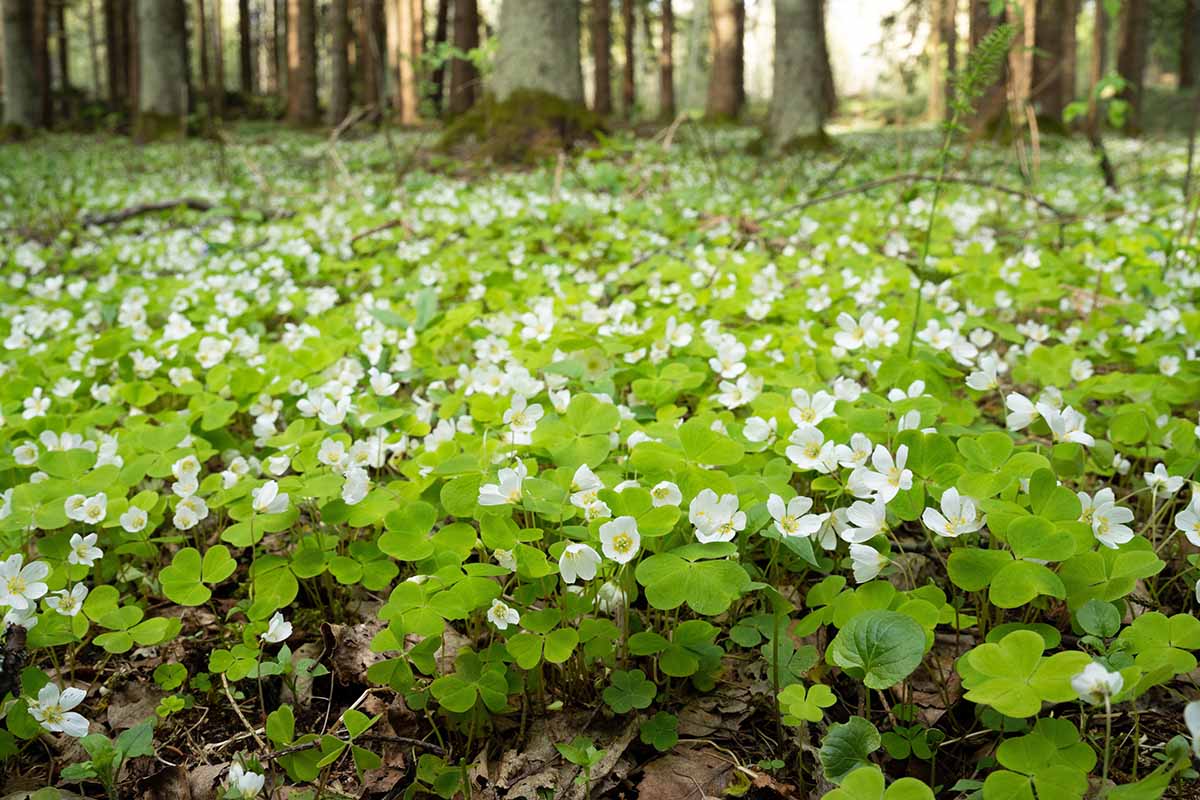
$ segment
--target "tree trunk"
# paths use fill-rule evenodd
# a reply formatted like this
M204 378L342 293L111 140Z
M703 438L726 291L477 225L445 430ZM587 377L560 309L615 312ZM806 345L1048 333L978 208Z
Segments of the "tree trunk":
M659 54L660 98L660 118L665 119L673 119L676 114L676 109L674 85L674 61L673 56L674 18L672 0L662 0L661 43Z
M818 44L820 48L820 61L822 69L822 98L824 119L829 119L837 109L837 97L831 59L825 33L825 0L818 0L815 5L815 12L817 16L817 28L821 33Z
M99 63L99 45L95 17L95 0L87 0L87 21L90 65L91 69L91 81L95 97L99 98L103 96L102 81Z
M1006 106L1006 77L1000 77L984 90L975 103L974 115L970 123L973 135L977 136L989 129L993 129L1004 117ZM969 37L972 51L998 25L990 13L989 0L968 0L971 4ZM1002 69L1001 75L1007 71Z
M138 116L134 134L136 141L142 142L171 137L181 137L186 134L187 84L185 55L187 45L185 8L182 0L137 0L138 80Z
M479 83L480 76L473 62L463 58L454 58L450 64L449 111L451 116L456 116L469 110L481 95ZM465 54L478 48L480 44L477 0L453 0L453 48Z
M711 61L706 108L706 117L711 120L734 120L738 113L738 91L736 85L738 71L736 63L738 54L736 42L737 33L736 6L741 4L740 0L710 0L709 48Z
M33 50L35 71L39 95L40 110L40 123L49 128L54 122L53 96L53 85L49 44L50 18L49 0L25 0L33 3Z
M927 106L928 118L934 122L941 122L947 119L952 96L952 78L956 64L957 31L956 24L957 0L933 0L930 7L930 34L927 52L930 68L929 92Z
M3 125L19 135L40 125L42 110L38 93L36 69L34 61L34 18L33 9L27 0L2 0L4 107Z
M330 124L335 127L344 120L349 111L350 101L349 46L349 35L348 0L332 0L330 7L331 42L330 65Z
M225 107L225 81L223 35L223 0L215 0L212 5L213 11L213 19L210 31L213 41L213 97L214 101L213 112L217 118L223 118Z
M382 113L385 102L385 86L382 59L385 53L385 43L382 37L384 32L382 23L383 9L380 0L361 0L360 11L359 43L358 48L360 52L358 62L363 90L363 102L376 108L377 113Z
M413 50L415 31L413 9L409 0L386 0L388 61L391 69L392 103L401 124L412 125L418 121L418 97L415 64L417 54Z
M734 69L734 87L736 95L736 103L737 112L739 116L745 107L746 100L745 81L745 48L746 26L746 9L745 0L737 0L734 5L735 19L735 29L734 40L735 46Z
M105 32L105 50L109 101L118 110L126 112L130 111L130 74L128 56L132 49L129 24L129 0L104 0L103 9Z
M826 102L824 86L825 79L823 15L821 11L822 0L775 0L775 33L773 90L768 123L768 137L773 148L779 150L795 146L823 145L825 137L823 127Z
M519 90L533 90L547 93L572 103L582 105L584 99L580 58L578 0L504 0L501 7L497 54L492 85L498 100L503 101Z
M1196 86L1200 72L1200 0L1184 0L1184 6L1182 18L1179 75L1179 88L1191 88Z
M635 11L633 0L621 0L621 5L624 58L622 76L622 112L627 119L633 119L636 103L636 57L635 36L636 30Z
M439 55L443 50L443 46L448 40L449 18L449 10L450 0L437 0L434 35L432 45L432 51ZM445 63L439 58L431 76L431 84L430 97L437 114L441 114L443 109L446 87L446 74Z
M1074 32L1078 7L1078 0L1043 0L1038 4L1036 25L1032 88L1032 99L1039 116L1053 123L1061 124L1064 109L1074 98L1075 46Z
M60 90L63 94L64 115L66 115L67 96L71 88L69 64L69 45L65 17L65 3L56 3L54 7L54 25L56 36L56 52L59 84Z
M1131 133L1139 133L1142 126L1142 105L1144 90L1144 76L1148 45L1148 0L1125 0L1121 6L1117 62L1118 72L1127 83L1123 96L1129 104L1128 128Z
M594 63L594 91L593 108L596 114L606 117L612 113L611 30L611 0L593 0L590 4L591 16L591 39Z
M265 44L265 80L264 93L270 95L278 95L280 91L280 76L278 52L278 31L275 0L266 0L264 10L270 9L268 13L264 13L261 29L261 36Z
M209 36L207 15L206 0L196 0L196 25L197 47L199 55L201 89L206 100L209 105L208 111L211 115L213 111L213 97L211 59L211 40Z
M239 83L240 91L244 96L249 97L255 93L254 76L254 46L251 29L250 0L239 0L238 9L239 53Z
M288 98L287 119L290 124L304 126L317 124L318 118L316 89L315 24L315 0L288 0L287 48L288 70Z
M289 66L287 46L288 36L288 0L268 0L275 3L275 45L277 77L277 91L280 98L286 103L288 96L287 91L289 75Z
M411 26L411 32L409 53L412 70L413 92L413 98L412 109L414 122L419 122L421 115L422 85L424 78L424 65L423 58L425 50L424 11L424 0L408 0L410 12Z

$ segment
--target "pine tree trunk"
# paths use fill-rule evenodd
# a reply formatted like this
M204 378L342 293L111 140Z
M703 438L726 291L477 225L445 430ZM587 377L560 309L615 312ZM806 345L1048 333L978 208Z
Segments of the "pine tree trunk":
M683 79L683 95L684 106L689 109L698 107L705 101L706 85L706 70L705 65L706 51L705 34L708 17L708 0L694 0L684 48L686 56Z
M584 99L580 57L578 0L504 0L501 9L497 52L492 86L498 100L503 101L519 90L541 91L581 106Z
M736 83L738 70L736 65L738 50L736 43L737 29L736 6L740 4L739 0L710 0L709 48L711 61L706 108L706 117L711 120L731 120L736 118L738 112Z
M674 83L673 41L675 24L672 0L662 0L661 40L659 54L660 96L660 117L665 120L674 118L676 114Z
M772 97L768 125L768 137L773 148L777 150L798 146L822 145L825 138L823 128L826 100L824 86L826 68L822 58L825 50L821 8L821 0L775 0L775 66Z
M481 94L479 83L480 76L473 62L462 58L454 58L450 65L449 112L451 116L456 116L465 112L473 106ZM479 22L477 0L453 0L453 45L456 50L466 54L480 46Z
M947 115L946 87L948 80L945 56L947 49L947 44L944 37L946 29L945 18L948 12L947 0L930 0L929 37L926 50L929 65L929 86L927 102L927 118L934 122L942 122Z
M432 45L433 52L437 53L441 51L442 47L448 40L449 12L450 0L437 0L434 35ZM437 114L441 114L443 109L446 86L446 71L444 62L439 60L431 75L431 84L430 97Z
M330 125L335 126L341 123L349 112L350 100L349 39L348 0L332 0L330 8L331 43L330 66Z
M746 11L745 0L736 0L734 5L735 25L734 42L735 46L734 67L734 84L737 114L740 115L745 106L746 101L745 80L745 49L746 27Z
M105 32L105 54L106 60L108 97L110 102L116 109L126 112L130 111L130 79L128 55L131 51L129 24L129 0L103 0L103 13Z
M358 63L363 91L363 102L376 108L377 113L382 113L385 102L385 87L383 69L381 60L385 53L385 43L382 39L383 31L382 19L383 9L380 0L360 0L359 55Z
M1200 0L1185 0L1182 15L1180 55L1179 76L1179 88L1186 89L1194 87L1197 82L1197 76L1200 71Z
M288 40L288 0L268 0L275 3L275 44L277 79L277 90L279 98L286 104L288 99L289 67L287 44Z
M288 0L287 48L288 70L288 101L287 118L289 123L304 126L317 124L318 118L316 90L315 25L315 0Z
M225 82L223 32L223 0L213 0L213 18L210 32L213 40L213 97L214 101L213 112L217 118L223 118L225 107Z
M87 20L90 64L91 68L91 81L95 97L99 98L103 96L101 72L99 62L99 44L96 25L95 0L87 0Z
M261 35L265 45L265 82L264 93L270 95L278 95L280 91L280 76L278 50L278 31L275 0L266 0L264 8L270 11L264 14Z
M34 20L33 9L27 0L2 0L4 111L3 121L5 128L18 135L38 127L41 122L41 110L34 59Z
M593 109L598 115L607 116L612 113L611 30L611 0L592 0L590 4L591 16L591 40L594 64L594 90Z
M33 46L34 64L41 108L40 121L43 126L50 127L54 123L53 85L49 44L50 22L49 0L25 0L33 3Z
M250 0L239 0L238 7L239 53L239 85L240 91L244 96L249 97L255 93L254 76L254 45L251 28Z
M1007 68L1000 77L984 90L975 103L975 110L970 125L973 135L977 136L995 127L1004 116L1006 108L1006 94ZM970 27L969 34L972 51L997 25L996 19L991 16L989 6L990 0L970 0Z
M1039 116L1052 124L1061 124L1063 111L1073 99L1074 91L1075 53L1074 32L1078 7L1077 0L1043 0L1038 4L1036 25L1032 88L1032 99Z
M213 97L211 59L211 41L209 37L206 0L196 0L196 26L197 48L199 56L201 87L204 96L209 105L208 110L211 115L213 108Z
M412 125L418 121L417 107L418 97L415 64L416 54L413 50L415 35L413 8L409 0L386 0L387 28L387 46L391 71L390 79L392 83L392 103L401 124Z
M58 71L59 87L63 95L64 115L66 115L67 96L71 91L69 47L65 17L65 4L58 3L53 6L54 12L54 25L56 36L56 52Z
M632 119L635 113L636 99L636 58L635 35L636 30L635 11L633 0L621 0L621 5L623 36L623 51L624 57L622 77L622 109L624 116L628 119Z
M1123 96L1129 104L1128 128L1131 133L1140 133L1142 126L1142 111L1144 88L1144 76L1148 45L1148 0L1125 0L1121 7L1117 62L1118 72L1127 83Z
M185 135L187 110L186 39L186 14L183 0L137 0L136 26L139 56L137 73L138 93L138 115L134 133L135 140L142 142Z

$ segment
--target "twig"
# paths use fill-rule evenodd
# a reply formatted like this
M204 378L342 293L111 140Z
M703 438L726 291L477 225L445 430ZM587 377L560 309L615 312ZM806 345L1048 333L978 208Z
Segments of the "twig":
M362 734L352 741L373 741L417 747L437 755L445 755L445 750L437 744L410 737L376 734ZM260 761L267 761L274 760L280 757L316 748L322 745L323 738L306 743L292 746L260 756ZM345 744L351 744L351 739L338 739Z
M222 672L221 679L225 695L229 700L233 709L238 717L244 725L262 751L268 752L269 749L256 730L250 723L240 708L233 696L226 675Z
M205 212L213 209L213 204L207 201L195 198L179 198L158 202L141 204L114 212L102 214L85 215L80 219L80 223L85 226L100 226L117 224L136 217L151 213L171 210L182 207L201 212Z
M352 245L361 239L366 238L385 231L399 227L404 228L407 233L412 234L412 230L406 220L402 219L395 219L356 234L351 238L349 243Z

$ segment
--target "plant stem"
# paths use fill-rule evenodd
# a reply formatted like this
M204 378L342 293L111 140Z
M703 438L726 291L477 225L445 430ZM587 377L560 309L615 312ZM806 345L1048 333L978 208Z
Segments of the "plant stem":
M1108 694L1105 694L1105 742L1103 758L1102 779L1103 783L1107 784L1109 773L1111 750L1111 729L1112 725L1111 704L1111 700Z

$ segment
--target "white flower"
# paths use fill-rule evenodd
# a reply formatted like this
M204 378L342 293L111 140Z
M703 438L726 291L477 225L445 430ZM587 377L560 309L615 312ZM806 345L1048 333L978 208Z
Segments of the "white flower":
M88 594L88 589L84 584L78 583L70 591L61 590L47 597L45 601L47 606L65 616L74 617L80 613L84 601Z
M738 500L736 495L728 494L718 497L712 489L703 489L689 504L689 520L695 528L696 538L703 543L718 541L729 541L736 537L736 532L745 528L746 518L744 513L738 510Z
M1193 753L1200 758L1200 700L1190 702L1185 706L1184 713L1184 720L1189 732L1192 742Z
M497 599L493 603L486 615L488 620L499 630L505 630L511 625L515 625L519 624L520 617L519 612Z
M847 542L856 543L866 542L870 539L883 533L886 527L886 504L880 497L873 502L857 501L850 506L847 511L847 518L848 526L840 532L841 538Z
M1011 431L1018 431L1028 426L1038 415L1038 410L1028 398L1018 393L1010 393L1006 399L1006 405L1010 412L1006 418L1007 428Z
M139 507L131 505L118 519L122 527L126 532L135 533L144 529L148 523L148 516L147 512Z
M196 495L181 499L176 505L172 524L179 530L188 530L194 527L208 516L209 510L205 501Z
M833 442L825 442L824 435L819 428L808 425L802 425L793 432L789 438L790 445L786 448L785 453L788 459L800 470L813 470L827 473L826 460L833 455L835 446Z
M767 508L775 522L774 527L782 536L807 538L819 531L829 514L808 514L814 503L811 498L804 496L797 496L785 504L781 496L772 493L767 500Z
M497 549L492 554L498 564L511 572L515 572L517 568L517 562L513 550Z
M797 388L792 391L791 398L795 407L789 410L789 416L797 426L804 425L814 426L835 415L835 398L824 391L819 391L810 397L806 390Z
M746 420L742 433L748 442L757 444L765 442L769 444L774 441L778 424L776 418L765 419L758 416L752 416Z
M1106 698L1110 698L1120 692L1123 686L1123 678L1119 672L1111 672L1097 662L1090 662L1082 672L1074 676L1071 681L1071 686L1081 699L1093 704L1103 703Z
M44 729L51 732L60 732L79 739L87 735L89 727L88 721L80 714L71 710L79 705L85 697L84 690L72 687L60 691L59 687L52 683L48 683L39 690L37 700L29 702L28 710L35 720L39 722Z
M387 372L378 372L373 369L369 382L373 391L376 395L381 397L394 395L399 390L399 383L392 380L391 374Z
M540 404L528 404L526 398L519 394L514 394L509 408L504 412L503 421L511 427L511 443L515 445L523 445L530 444L538 421L542 418L544 412Z
M77 521L85 522L90 525L97 525L105 519L106 515L107 501L106 494L102 492L85 499L80 508L79 508Z
M498 484L485 484L479 487L478 505L491 506L509 504L515 504L521 501L523 480L527 477L527 469L522 462L517 461L513 468L503 468L498 471Z
M1060 411L1043 404L1039 404L1038 409L1047 423L1055 441L1070 442L1077 443L1089 447L1095 444L1095 438L1085 432L1086 417L1069 406Z
M286 640L292 635L293 627L291 623L285 620L281 612L276 612L270 619L268 623L268 628L260 637L264 642L271 643L278 643Z
M344 502L348 505L355 505L363 500L369 491L370 481L366 469L357 466L349 468L346 472L341 495Z
M596 607L601 613L612 614L625 606L626 597L624 592L614 581L607 581L601 585L596 594Z
M667 506L673 506L678 507L682 500L682 494L679 488L675 483L668 481L661 481L651 489L652 506L656 507Z
M31 396L23 400L23 409L22 417L27 420L45 416L49 409L51 401L49 397L44 396L42 387L37 387L33 389Z
M1092 509L1091 517L1092 529L1097 540L1110 549L1117 549L1119 545L1131 540L1134 535L1132 529L1124 524L1133 520L1134 516L1132 511L1113 502L1105 502Z
M997 357L991 354L986 354L979 359L978 368L969 374L966 380L967 386L978 391L989 391L999 388L999 381L998 374L1001 363Z
M253 500L252 505L255 512L262 514L278 514L287 511L289 504L289 497L287 493L279 493L277 481L267 480L262 487L252 489L251 493Z
M586 581L594 578L601 560L600 556L591 546L581 543L570 543L563 551L559 559L559 568L561 576L565 583L572 584L578 579Z
M39 450L36 444L32 441L26 441L14 448L13 454L15 462L20 466L31 466L35 465L39 456Z
M318 450L317 459L320 463L335 469L340 469L344 464L347 458L346 446L343 442L330 438L325 438L322 442Z
M1095 509L1107 503L1111 503L1115 502L1115 495L1112 489L1108 487L1098 490L1094 496L1088 494L1084 492L1077 492L1077 496L1081 504L1081 513L1079 521L1091 525L1092 521L1092 516Z
M14 625L22 627L29 631L36 626L38 622L36 606L31 605L27 608L23 609L12 608L3 616L3 626Z
M600 526L599 533L604 555L610 559L620 564L628 563L635 557L640 547L640 535L638 531L635 518L631 516L621 516Z
M68 556L68 563L92 567L95 561L103 557L103 551L95 546L98 538L97 534L93 533L83 536L77 533L72 535L69 541L70 552Z
M235 763L230 766L227 780L230 788L236 791L241 800L248 800L258 795L261 791L265 784L265 775L247 770L239 763Z
M912 489L912 471L905 468L908 451L907 445L900 445L894 458L883 445L876 445L871 461L876 471L867 473L863 478L863 482L885 502L890 502L900 491Z
M864 583L874 579L889 561L882 554L872 547L852 542L850 546L850 555L852 562L852 569L856 583Z
M44 579L51 573L49 567L45 562L37 561L24 565L24 556L16 552L0 564L0 604L23 610L32 606L36 600L44 596L49 591Z
M1172 496L1181 489L1184 481L1183 476L1169 476L1164 463L1158 463L1155 467L1153 472L1144 472L1144 478L1148 487L1155 493L1164 493Z
M952 487L944 492L940 500L941 512L927 507L922 514L922 521L933 532L944 537L955 538L963 534L978 531L983 523L978 519L974 499L967 497L961 497L956 488Z
M1200 547L1200 494L1195 494L1186 508L1177 514L1174 521L1175 525L1193 545Z
M864 466L870 458L873 450L873 446L870 440L864 433L854 433L851 437L849 445L837 445L834 450L840 466L852 469Z

